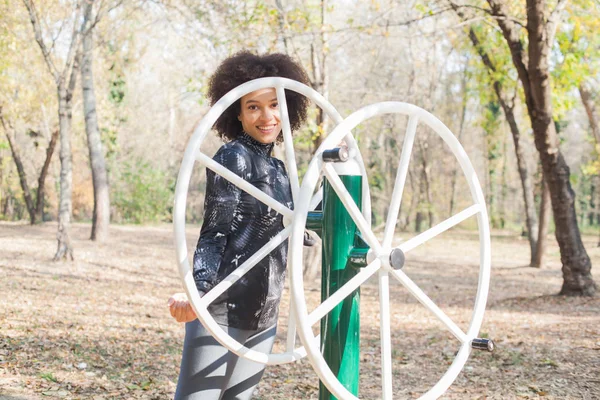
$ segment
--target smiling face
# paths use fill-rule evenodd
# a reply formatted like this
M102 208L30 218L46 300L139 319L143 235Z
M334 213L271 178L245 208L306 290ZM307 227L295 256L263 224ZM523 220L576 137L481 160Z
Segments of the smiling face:
M241 110L238 117L245 132L257 141L265 144L269 144L275 142L281 130L280 117L276 92L274 88L265 88L249 93L241 98Z

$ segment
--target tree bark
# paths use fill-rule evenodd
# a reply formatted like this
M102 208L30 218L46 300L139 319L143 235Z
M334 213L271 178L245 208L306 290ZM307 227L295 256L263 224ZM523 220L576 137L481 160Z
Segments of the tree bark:
M61 166L60 179L59 223L57 235L57 250L53 259L55 261L68 257L74 261L73 248L69 233L70 224L72 215L72 163L71 140L72 106L72 97L75 90L81 54L78 52L75 58L70 73L69 83L66 87L61 84L58 85L59 108L59 120L60 140L61 144L60 153Z
M422 175L422 180L424 184L424 193L427 203L427 212L428 216L429 228L433 227L435 223L435 218L433 210L433 198L431 189L430 178L430 167L427 160L426 155L426 146L419 140L419 145L421 149Z
M590 126L595 139L596 140L596 144L600 146L600 123L599 125L600 118L594 104L593 97L590 89L583 83L579 87L579 91L581 99L585 109L588 116Z
M583 82L579 86L579 91L581 99L585 109L588 116L590 126L593 135L596 141L596 145L600 147L600 127L599 118L594 102L592 93L588 86ZM600 229L599 232L599 237L597 246L600 247ZM596 215L597 219L600 214L597 212ZM598 204L596 207L600 207Z
M405 219L403 224L401 224L400 230L404 231L408 229L411 224L411 218L418 203L419 199L419 194L417 191L415 180L412 172L409 167L408 174L408 182L410 186L412 195L410 204L408 209L405 214Z
M461 81L461 91L463 94L461 110L461 118L459 126L459 130L457 134L457 140L460 140L464 130L464 125L466 117L468 97L467 99L467 67L465 67ZM449 210L449 215L452 216L454 212L455 205L456 199L456 187L458 175L459 166L455 165L451 174L451 190Z
M5 194L6 192L4 187L8 185L0 185L0 210L4 210L4 206L6 203L6 199ZM5 176L3 168L0 168L0 182L5 182ZM2 149L0 149L0 165L4 165L3 164L4 153ZM0 211L3 215L4 213Z
M286 24L285 11L281 0L275 0L275 4L278 10L278 25L279 29L285 48L286 54L290 55L290 39L286 31Z
M71 128L72 112L71 95L68 89L64 85L60 85L57 91L59 100L59 109L60 153L59 152L61 165L60 174L59 224L57 235L57 250L54 257L54 261L62 259L68 256L73 260L73 249L69 235L69 231L72 213L72 164L71 141Z
M44 203L45 191L45 182L49 169L51 161L58 139L59 135L59 131L55 130L52 134L48 147L46 151L46 158L43 166L38 180L38 184L36 204L36 221L43 222Z
M544 178L542 180L542 197L540 207L540 213L537 245L534 256L535 256L534 260L531 265L531 267L538 268L543 268L545 261L545 252L547 240L547 233L550 220L550 192Z
M535 139L536 147L540 153L545 178L549 187L556 229L556 237L560 246L563 276L564 281L560 293L566 295L594 295L597 289L591 275L591 262L582 242L575 211L575 194L570 185L570 170L559 148L558 138L552 118L552 97L548 62L549 44L547 40L548 33L546 27L547 16L545 15L547 7L544 0L527 0L527 7L529 42L529 71L533 109L530 113Z
M566 295L595 295L597 287L591 275L591 262L582 242L575 211L575 195L569 180L570 170L559 148L559 143L552 117L552 101L548 57L554 32L551 30L556 26L554 13L549 17L546 13L548 8L545 0L527 0L527 16L528 50L526 58L517 25L507 16L506 5L498 0L487 0L510 48L513 61L524 89L528 111L531 121L535 144L539 153L545 178L549 188L555 225L555 234L560 248L563 277L563 285L559 294ZM559 1L557 9L564 3Z
M433 214L431 210L431 197L429 179L429 167L426 158L426 150L421 140L416 140L419 150L420 163L419 164L419 176L420 174L418 201L417 211L415 219L415 231L420 233L423 229L423 222L425 221L426 215L425 211L421 205L425 202L427 206L426 210L429 223L429 227L433 226Z
M34 32L35 39L41 50L49 71L54 78L57 90L60 144L61 142L60 155L61 167L60 180L59 221L57 235L57 250L53 259L58 260L69 256L73 260L73 248L69 236L69 230L72 211L72 160L70 136L71 132L72 104L72 96L75 89L80 59L80 36L89 29L90 20L84 18L80 26L76 22L80 20L81 6L77 3L75 13L73 17L75 22L73 26L70 43L63 68L59 70L53 60L51 50L45 44L42 29L33 0L22 0L27 9Z
M311 44L311 58L313 74L311 85L313 89L322 94L325 99L328 100L329 90L329 79L327 61L327 56L328 36L325 31L324 27L325 23L325 17L327 6L327 0L321 0L321 16L320 51L320 58L314 44ZM316 123L319 130L313 138L313 143L312 154L316 151L322 142L328 126L328 116L320 106L317 110Z
M90 239L102 242L107 241L110 215L109 185L105 159L103 153L101 138L98 124L93 77L93 38L92 31L88 30L82 37L82 51L81 74L85 121L94 192L94 206L91 235ZM84 19L91 20L93 0L84 3Z
M534 193L531 175L528 169L524 147L521 142L521 135L514 112L514 102L509 103L506 99L504 91L500 81L494 78L497 69L491 58L481 45L481 43L473 28L469 29L469 37L486 68L493 82L494 91L499 102L503 110L506 120L509 125L513 140L525 207L526 215L526 222L530 247L530 265L535 264L535 255L538 246L537 244L538 222L534 198Z
M503 159L501 177L500 200L499 215L500 213L500 221L499 221L501 229L504 229L506 222L506 201L508 194L508 177L507 179L508 165L507 155L508 153L508 144L507 135L504 135L503 142ZM531 233L528 234L531 236Z
M20 152L14 138L14 131L10 123L4 119L2 108L0 106L0 121L2 125L9 144L10 150L16 166L19 177L19 179L28 212L30 217L30 221L32 225L35 224L35 209L25 170L20 156Z
M596 190L596 209L595 224L599 227L598 232L598 240L597 247L600 247L600 190ZM597 178L598 183L600 183L600 176L595 177ZM600 186L599 184L597 187Z
M537 246L537 233L539 229L534 198L533 182L527 164L526 156L524 147L521 142L521 136L514 112L514 105L510 106L502 99L498 96L506 118L511 130L521 184L526 214L526 222L530 247L530 262L534 262Z
M2 112L2 107L0 107L0 121L5 131L8 140L12 155L16 165L27 208L30 218L30 222L32 225L43 221L43 213L45 186L45 181L51 160L58 138L58 131L53 132L46 152L46 158L38 179L38 186L35 206L27 180L26 173L20 156L20 152L14 139L14 130L9 122L4 119Z

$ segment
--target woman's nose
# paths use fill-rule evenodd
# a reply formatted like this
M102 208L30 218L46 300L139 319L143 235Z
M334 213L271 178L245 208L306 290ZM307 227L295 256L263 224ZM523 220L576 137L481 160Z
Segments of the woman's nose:
M276 118L278 117L278 113L277 115L276 110L273 110L269 108L264 108L262 112L261 117L266 121L271 121L274 117Z

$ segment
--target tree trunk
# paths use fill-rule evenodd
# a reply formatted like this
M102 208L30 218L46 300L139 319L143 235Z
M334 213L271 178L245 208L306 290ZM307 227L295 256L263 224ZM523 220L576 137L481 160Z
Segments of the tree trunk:
M461 112L461 118L459 126L459 130L456 136L459 141L464 130L464 125L466 117L468 97L467 96L467 67L465 67L461 81L461 91L463 94ZM458 175L459 165L456 163L451 174L451 190L449 210L449 215L452 216L454 211L456 199L456 187Z
M286 54L290 55L290 40L288 34L286 31L286 22L285 11L281 0L275 0L275 4L278 10L278 25L279 29L284 45Z
M13 129L11 125L8 121L5 121L2 111L2 107L0 107L0 120L6 135L17 170L19 177L19 179L26 205L30 218L30 223L35 225L35 209L30 189L28 185L26 174L20 155L20 152L15 141Z
M412 195L410 204L408 210L406 211L404 224L401 225L400 230L404 231L408 229L411 224L411 216L413 215L414 211L417 206L419 199L419 194L417 191L415 180L412 172L409 167L408 174L408 180L411 190Z
M59 212L59 223L57 235L57 250L54 257L54 261L69 257L73 260L73 249L69 235L69 231L72 213L72 164L71 141L70 135L71 131L72 107L69 91L64 83L59 85L58 89L59 109L60 153L61 170L60 171L60 189Z
M391 126L387 126L387 120L385 126L381 131L380 136L381 145L379 148L382 153L380 157L381 163L381 172L385 183L383 191L383 201L378 203L383 204L380 208L380 214L382 218L381 224L385 225L390 209L390 202L393 194L395 178L397 174L398 164L399 157L397 153L397 143L394 134L397 130L395 124ZM401 216L402 201L398 212L398 216Z
M429 228L433 227L435 223L435 219L433 211L433 200L432 196L430 180L430 176L429 172L430 168L427 162L424 151L422 153L422 176L424 184L424 188L425 192L424 192L427 202L427 211L429 224Z
M495 191L496 179L495 180L496 175L494 158L490 157L490 137L489 132L485 134L486 146L486 160L487 178L486 183L487 201L491 226L493 229L497 228L497 211Z
M6 199L5 194L6 192L4 187L8 185L0 185L0 210L4 209L5 199ZM5 182L5 177L3 168L0 168L0 182ZM2 149L0 149L0 166L4 164L3 163L4 153ZM2 216L3 212L1 211L0 212L0 216Z
M500 225L501 229L504 229L506 222L506 201L508 194L508 189L507 174L508 166L507 157L508 151L507 136L505 133L503 141L503 156L502 160L503 160L501 176L500 193Z
M595 216L597 212L596 207L595 199L596 195L596 187L595 176L592 176L590 180L590 192L588 206L589 204L588 216L587 214L588 219L588 223L590 227L594 225L595 221Z
M59 131L55 130L51 136L50 142L46 151L46 158L39 177L38 182L36 205L35 213L37 222L43 222L44 203L45 187L45 182L49 169L51 161L57 141L58 141Z
M505 101L498 96L505 115L506 119L509 124L512 136L517 162L526 213L526 222L530 247L530 263L534 263L536 250L538 247L537 241L539 228L534 198L534 193L532 180L527 163L524 147L521 142L521 138L520 131L514 113L514 106L510 107Z
M73 260L73 250L69 236L70 221L72 213L72 158L70 141L72 108L72 96L76 83L80 54L80 34L88 29L89 20L84 18L80 27L74 24L72 32L71 42L66 55L66 60L63 68L59 70L54 62L52 55L52 49L46 46L42 29L33 0L22 0L27 9L33 29L35 39L39 46L49 71L53 77L56 85L58 101L59 132L61 145L60 152L61 168L60 179L59 223L57 235L58 244L56 253L54 257L55 261L68 256ZM78 5L74 10L73 21L79 21L81 9Z
M579 91L581 99L585 109L588 116L590 127L596 141L596 145L600 147L600 126L599 117L594 103L592 94L590 90L586 84L582 83L579 87ZM595 214L599 224L600 224L600 211ZM599 237L597 246L600 247L600 228L599 231ZM597 205L597 208L600 208L600 205Z
M69 257L74 261L73 248L69 234L70 225L72 214L72 163L71 140L72 106L72 97L75 90L81 54L78 50L71 70L68 87L59 83L58 87L59 109L59 120L60 140L61 144L60 155L61 164L60 181L59 224L57 234L57 251L53 259L55 261Z
M597 289L591 275L591 262L582 242L575 211L575 194L570 185L570 170L559 148L559 143L552 117L552 96L548 60L550 45L547 41L548 37L546 12L547 6L544 0L527 0L527 9L529 40L529 63L530 91L532 108L529 112L535 139L536 147L539 151L545 178L549 187L556 230L556 237L560 247L563 277L564 282L560 294L567 295L594 295Z
M3 206L3 210L2 213L7 219L12 220L14 219L14 198L11 193L6 199Z
M329 79L327 61L328 34L325 31L325 18L327 7L327 0L321 0L320 9L321 7L321 19L320 24L321 28L320 39L320 58L315 48L314 44L311 44L311 56L313 75L313 79L311 83L313 89L322 94L325 99L328 100L328 89ZM322 142L328 126L328 118L324 110L319 107L317 111L316 123L318 128L318 132L313 138L313 143L312 154L316 151Z
M28 212L30 216L30 222L32 225L43 221L44 190L45 186L45 181L58 136L58 131L54 132L51 137L50 142L46 151L46 158L39 177L38 183L36 203L34 207L30 189L28 185L25 171L20 157L20 153L14 138L14 131L10 123L3 118L2 109L0 106L0 121L5 131L11 150L12 155L16 165Z
M599 232L597 247L600 247L600 190L597 190L597 194L596 205L597 209L595 222L599 229L598 230L598 234ZM600 176L595 177L598 179L600 184Z
M427 163L425 159L425 151L420 140L418 142L420 156L419 175L420 175L419 188L417 211L415 219L415 232L421 232L424 230L423 223L426 217L425 210L423 206L423 202L427 203L427 212L431 222L430 208L428 188L429 184L427 170Z
M492 60L482 46L480 41L473 28L469 28L469 37L472 43L487 69L489 74L493 81L493 87L497 98L502 108L511 131L521 183L526 213L526 222L530 247L530 263L532 266L535 262L535 254L537 250L537 243L538 221L535 208L534 193L531 175L528 170L524 148L521 143L521 136L514 112L514 102L510 103L506 100L501 83L498 79L495 79L497 69ZM462 13L458 12L461 17L463 17Z
M526 222L530 247L530 264L533 265L535 261L535 254L537 247L537 243L538 221L536 213L532 180L527 165L525 152L521 142L521 136L514 112L514 102L510 103L506 100L503 88L501 82L496 78L496 74L497 69L489 55L481 45L481 43L473 28L469 28L469 37L487 70L493 82L492 85L497 98L503 110L506 120L509 125L513 140L525 207L526 215ZM460 17L464 19L462 12L457 9L455 9Z
M596 144L600 146L600 130L598 113L597 113L593 99L592 94L588 87L583 83L579 87L579 91L581 99L585 109L588 116L590 126L593 134L596 141Z
M93 38L92 31L88 31L82 38L82 54L81 73L85 121L94 192L94 206L91 235L90 239L104 242L108 237L108 230L110 219L109 185L105 161L103 153L100 133L98 125L93 77ZM85 3L84 17L90 20L93 1Z
M531 267L538 268L543 268L545 263L544 259L547 240L547 232L550 220L550 195L548 186L543 178L542 180L542 197L540 206L539 229L538 228L537 246L534 254L534 258L531 264Z
M552 43L558 15L564 2L557 4L557 8L550 16L546 15L548 8L545 0L527 0L527 41L521 39L520 34L521 29L507 13L508 5L498 0L488 0L492 14L500 27L510 50L513 62L523 87L529 116L531 121L535 144L539 153L546 182L549 188L555 224L555 234L560 247L563 277L563 284L560 294L567 295L595 295L597 288L591 274L591 262L582 242L575 211L575 195L570 184L570 171L559 148L559 143L552 116L552 104L548 57ZM526 54L524 47L524 42L528 42L528 50Z

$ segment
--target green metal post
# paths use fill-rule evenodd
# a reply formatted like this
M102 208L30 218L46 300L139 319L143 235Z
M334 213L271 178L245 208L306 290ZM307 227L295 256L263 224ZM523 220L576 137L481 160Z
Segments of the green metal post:
M321 299L322 302L359 272L356 266L348 260L357 242L357 229L352 219L332 187L325 181L323 189L323 213L321 237L322 241L322 290ZM358 288L321 320L321 346L325 360L340 382L354 395L358 397L359 375L359 349L360 327L359 309L360 299L360 289ZM344 175L338 172L342 181L357 205L361 205L361 195L362 175ZM327 400L336 399L321 382L319 400Z

